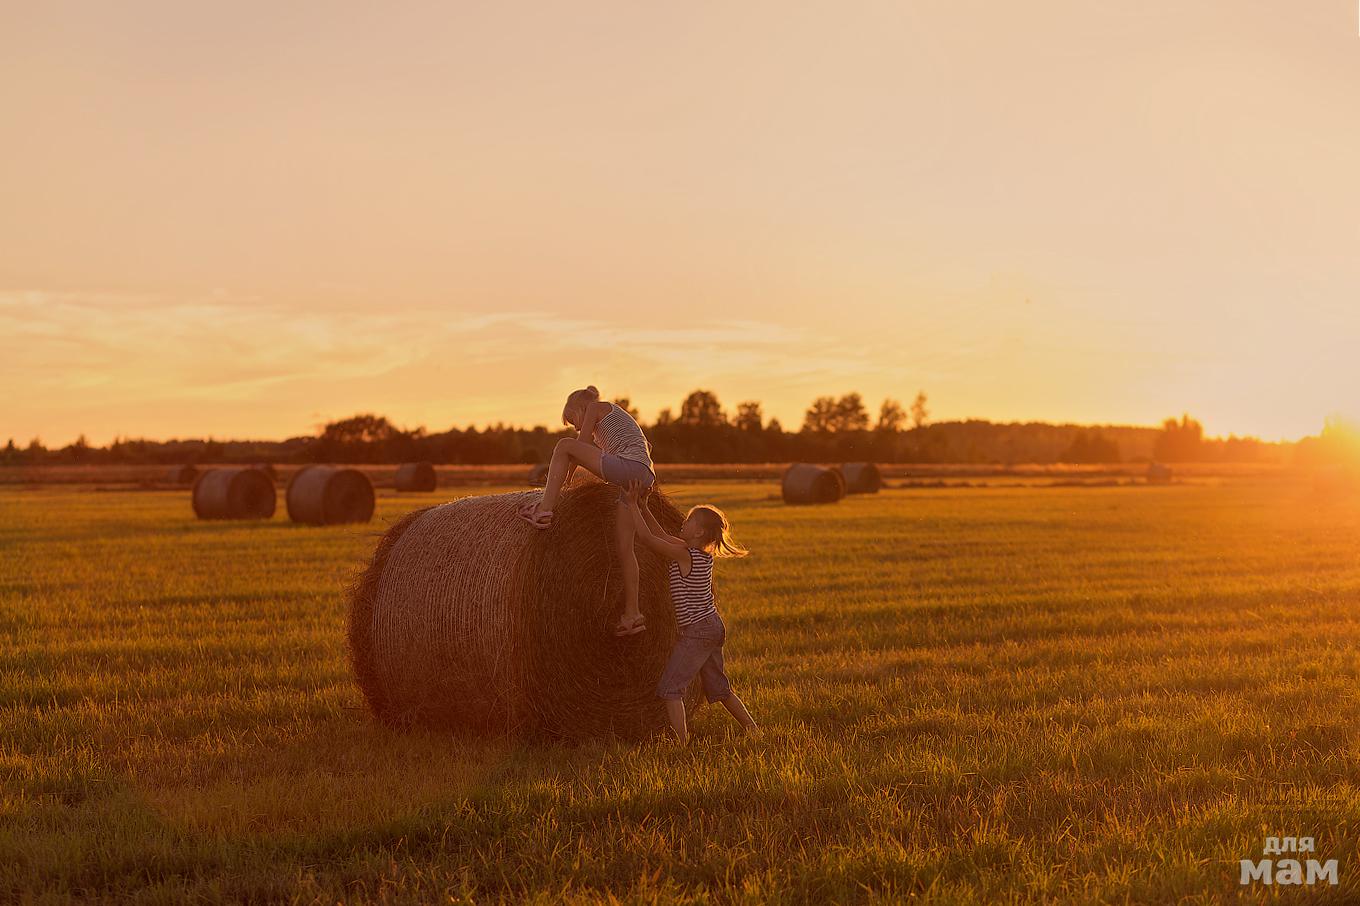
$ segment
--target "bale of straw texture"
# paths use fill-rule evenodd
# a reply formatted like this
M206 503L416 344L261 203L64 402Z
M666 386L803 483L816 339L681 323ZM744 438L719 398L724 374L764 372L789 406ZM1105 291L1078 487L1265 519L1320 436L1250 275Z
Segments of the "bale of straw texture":
M192 491L192 507L199 519L270 519L276 510L276 492L273 482L263 473L256 469L243 467L209 469L199 474Z
M883 483L880 471L874 463L848 463L839 468L845 485L845 494L876 493L881 489Z
M375 505L375 497L371 479L358 469L324 465L313 465L302 469L295 473L288 483L286 491L286 505L290 519L295 522L316 525L327 525L371 521Z
M273 481L277 480L278 476L277 471L274 465L270 463L257 463L253 465L253 467L263 472Z
M845 482L839 472L833 469L805 463L795 463L784 474L782 482L782 495L785 503L798 504L831 503L841 500L845 493Z
M437 486L437 476L433 465L428 462L416 462L401 465L396 472L395 481L395 489L400 492L427 492L434 491Z
M369 566L351 589L348 632L351 661L357 681L373 714L391 727L429 726L471 733L574 739L605 737L641 739L667 726L664 706L654 689L677 636L664 561L649 549L635 545L640 571L640 607L646 618L647 631L622 639L612 634L623 608L622 568L613 543L618 488L589 480L562 493L549 530L535 530L516 517L517 507L540 496L532 491L470 497L409 513L382 535ZM650 495L650 507L663 529L678 531L682 516L659 491ZM699 704L701 688L696 682L686 696L691 708Z
M1150 483L1170 483L1174 474L1169 466L1159 463L1154 462L1149 464L1147 475L1147 481Z
M167 477L168 482L172 484L188 486L194 483L198 475L198 469L193 465L186 464L177 466L171 469Z

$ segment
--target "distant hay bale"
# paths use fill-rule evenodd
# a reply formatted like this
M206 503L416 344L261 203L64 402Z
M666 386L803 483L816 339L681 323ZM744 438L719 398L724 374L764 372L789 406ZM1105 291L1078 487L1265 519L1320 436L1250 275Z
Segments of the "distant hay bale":
M1173 470L1168 466L1160 463L1154 462L1149 464L1146 477L1149 483L1160 484L1170 483L1173 478Z
M348 636L354 676L373 714L392 727L421 725L473 732L576 739L611 736L638 740L665 726L667 714L654 689L677 635L664 561L639 544L640 606L647 619L647 631L624 639L612 635L623 606L622 570L613 546L617 488L591 480L565 492L557 504L551 529L538 532L516 517L516 508L540 495L532 491L470 497L409 513L384 533L367 568L351 589ZM678 531L683 517L662 493L650 495L651 510L665 530Z
M276 510L276 492L273 482L260 470L244 467L208 469L199 475L192 489L192 507L199 519L270 519Z
M291 521L314 525L369 522L372 517L375 505L375 497L371 479L358 469L325 465L311 465L296 472L288 484L286 492L287 510Z
M395 489L400 492L428 492L436 490L437 484L437 476L433 465L428 462L416 462L401 465L396 472L395 481Z
M877 466L872 463L848 463L839 468L844 481L846 494L877 493L881 488L883 484L881 473Z
M169 472L167 476L167 481L171 484L185 486L189 486L194 483L200 471L193 465L185 464L173 467Z
M790 466L784 474L782 482L782 495L785 503L798 504L832 503L840 500L845 495L845 482L840 473L833 469L806 463L797 463Z

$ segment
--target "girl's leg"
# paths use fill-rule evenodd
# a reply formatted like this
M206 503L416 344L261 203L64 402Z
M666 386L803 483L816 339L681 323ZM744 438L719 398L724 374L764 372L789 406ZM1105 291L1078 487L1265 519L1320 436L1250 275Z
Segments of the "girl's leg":
M742 726L747 733L753 735L759 735L759 729L747 710L744 704L733 691L721 702L729 712Z
M664 700L669 722L677 740L682 745L686 744L688 737L685 707L683 700L686 689L698 672L700 666L708 655L709 645L705 640L683 634L683 629L671 652L656 688L658 697Z
M573 438L562 438L556 445L551 461L543 495L533 510L533 514L550 511L555 507L568 467L572 461L586 468L594 474L601 477L601 450L592 444Z
M634 543L635 527L631 513L626 502L620 500L616 509L616 544L622 568L625 594L624 610L620 622L616 628L620 630L629 629L640 615L639 600L639 567Z
M665 703L670 724L680 745L685 746L688 740L685 706L682 700L668 700Z
M720 618L718 618L721 633L719 643L701 666L699 672L705 692L711 702L721 702L729 713L740 723L746 733L752 735L759 735L759 729L739 697L732 690L730 682L726 674L721 639L725 638L725 627L721 627Z

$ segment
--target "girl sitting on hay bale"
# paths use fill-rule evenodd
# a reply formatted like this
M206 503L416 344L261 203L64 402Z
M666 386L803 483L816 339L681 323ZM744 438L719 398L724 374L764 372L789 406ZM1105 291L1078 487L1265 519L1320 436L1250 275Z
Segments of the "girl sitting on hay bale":
M727 518L717 507L701 504L690 509L677 537L664 531L648 508L641 504L651 487L635 481L628 486L628 510L641 541L667 559L671 594L679 635L657 687L657 695L665 701L669 721L681 745L688 742L684 692L697 674L701 679L708 702L721 702L747 733L758 734L759 730L740 698L732 690L724 669L722 649L726 628L715 607L712 585L713 557L744 557L748 552L733 540Z
M563 438L557 444L551 459L543 495L537 503L529 502L520 507L519 516L536 529L548 529L551 525L554 507L562 488L578 465L620 488L616 520L616 544L623 567L625 608L614 634L621 636L636 635L646 629L644 617L639 608L639 568L634 547L634 522L629 516L624 488L630 482L638 482L649 489L656 481L650 445L637 422L628 412L615 404L601 401L597 388L590 386L570 393L563 410L563 423L578 429L578 438Z

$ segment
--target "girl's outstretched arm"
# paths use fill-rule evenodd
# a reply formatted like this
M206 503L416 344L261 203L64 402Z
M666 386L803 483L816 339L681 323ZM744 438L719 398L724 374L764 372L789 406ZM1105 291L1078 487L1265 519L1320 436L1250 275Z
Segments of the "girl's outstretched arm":
M656 534L643 516L639 503L641 485L635 481L629 484L627 496L628 510L634 521L636 532L636 538L655 551L668 559L683 563L689 560L689 549L684 542L663 532Z
M647 502L651 488L639 488L639 510L648 527L654 535L671 541L678 544L685 544L682 539L668 532L658 523Z

